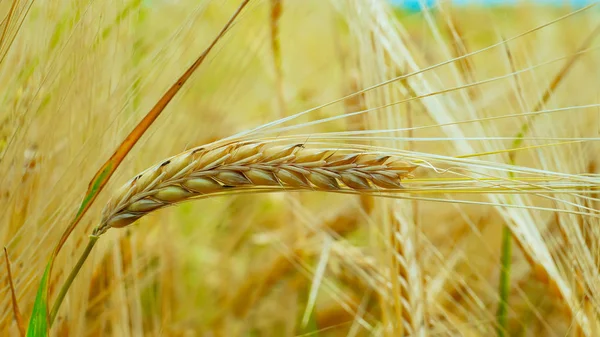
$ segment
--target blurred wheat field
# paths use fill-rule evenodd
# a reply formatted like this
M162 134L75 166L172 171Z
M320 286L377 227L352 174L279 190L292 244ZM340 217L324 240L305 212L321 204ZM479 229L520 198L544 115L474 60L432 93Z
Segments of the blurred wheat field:
M76 262L113 191L146 168L184 150L259 128L243 137L337 148L351 146L402 156L419 166L404 183L405 191L372 194L296 192L223 195L185 203L149 214L125 229L110 229L100 240L70 290L50 334L54 336L412 336L600 336L600 165L600 109L599 8L542 7L528 2L509 7L456 7L445 0L422 12L407 12L378 0L252 0L221 41L128 156L60 252L49 285L52 299ZM170 1L55 1L16 0L0 2L0 243L8 249L17 300L24 319L29 319L38 283L52 249L75 214L92 176L163 93L211 42L240 3L236 0ZM0 265L0 336L19 336L4 259ZM503 326L497 316L502 294L506 289L508 322ZM508 250L503 228L509 229L511 246Z

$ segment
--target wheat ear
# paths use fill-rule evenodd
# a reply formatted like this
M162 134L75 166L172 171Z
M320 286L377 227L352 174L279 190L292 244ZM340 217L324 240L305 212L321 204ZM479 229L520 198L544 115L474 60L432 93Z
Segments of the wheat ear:
M307 149L303 144L283 145L274 145L268 142L236 142L212 148L198 148L186 151L148 169L124 185L109 202L103 211L101 223L94 231L94 235L101 235L110 228L124 227L153 211L179 202L212 194L227 192L233 189L302 190L332 191L347 190L366 192L381 189L399 189L401 179L406 177L417 167L395 157L352 150Z

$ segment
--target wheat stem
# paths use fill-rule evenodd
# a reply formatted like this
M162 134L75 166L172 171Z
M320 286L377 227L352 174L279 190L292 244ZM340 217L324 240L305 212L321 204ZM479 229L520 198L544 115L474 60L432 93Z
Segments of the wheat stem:
M55 301L51 310L49 320L49 325L51 326L55 319L62 303L69 289L75 278L81 269L84 263L87 259L92 249L99 238L99 236L94 235L90 235L88 243L84 251L61 288L56 300Z
M512 232L509 227L505 225L503 228L502 237L501 260L500 282L499 289L500 301L497 312L497 323L498 321L497 334L499 337L503 337L506 335L508 323L508 300L511 288L510 281L511 268L512 246Z

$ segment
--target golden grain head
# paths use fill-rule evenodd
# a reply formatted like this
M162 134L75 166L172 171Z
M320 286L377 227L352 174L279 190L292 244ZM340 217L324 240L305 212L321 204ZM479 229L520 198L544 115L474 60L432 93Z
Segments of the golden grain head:
M112 227L124 227L152 211L177 203L197 197L247 188L330 191L347 190L359 192L376 191L382 189L401 189L401 180L417 167L398 158L363 152L336 151L324 149L311 149L298 144L286 145L274 145L263 142L238 142L210 149L199 148L184 152L148 169L121 187L104 209L101 224L95 231L96 236L101 234Z

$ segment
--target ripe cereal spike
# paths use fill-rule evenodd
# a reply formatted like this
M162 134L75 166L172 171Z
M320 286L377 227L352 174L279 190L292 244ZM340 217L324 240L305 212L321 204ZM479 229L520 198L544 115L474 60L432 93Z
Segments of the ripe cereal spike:
M186 151L148 169L121 187L103 210L101 223L94 231L94 235L101 235L110 228L117 228L127 226L152 211L198 197L237 189L260 188L269 188L273 190L298 190L331 191L348 190L362 193L384 189L401 189L401 179L405 178L417 167L395 157L357 151L339 151L306 148L302 145L275 145L265 142L237 142L213 148L198 148Z

